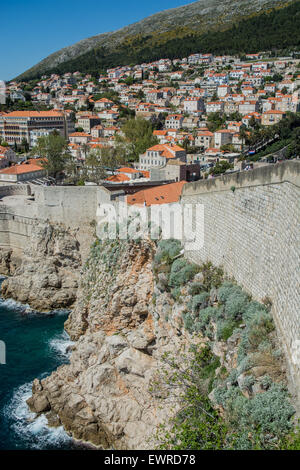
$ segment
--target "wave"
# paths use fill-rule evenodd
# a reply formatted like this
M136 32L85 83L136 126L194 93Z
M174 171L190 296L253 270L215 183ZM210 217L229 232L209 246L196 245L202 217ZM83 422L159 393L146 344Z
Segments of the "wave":
M53 310L49 312L41 312L36 310L32 308L27 304L23 304L20 302L10 298L11 299L4 299L0 296L0 308L2 307L7 309L8 310L12 310L15 312L23 314L36 315L53 316L57 316L61 315L64 316L69 314L71 310L63 309L59 309Z
M49 341L48 345L50 349L51 350L57 354L62 357L67 358L70 356L71 352L71 348L75 343L71 341L69 336L66 331L61 332L63 333L58 334L51 339Z
M14 312L27 313L35 313L35 311L27 304L23 304L19 302L12 299L6 299L6 300L0 297L0 307L3 307L7 309L8 310L13 310Z
M33 449L61 448L71 445L72 439L66 432L62 426L57 428L50 428L47 424L47 418L43 415L36 417L36 415L29 410L26 400L31 396L32 383L30 382L21 386L15 390L13 397L3 411L5 417L7 421L12 422L11 427L12 431L18 435L21 439L23 444L22 447Z

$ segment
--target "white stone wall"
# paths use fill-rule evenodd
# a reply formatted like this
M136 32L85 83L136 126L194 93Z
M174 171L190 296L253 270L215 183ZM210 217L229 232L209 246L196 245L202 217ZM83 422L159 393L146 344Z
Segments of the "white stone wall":
M185 256L197 263L209 260L216 265L222 265L229 276L233 276L239 284L245 288L258 302L268 296L272 301L274 316L278 332L283 344L290 367L292 381L300 396L300 354L295 352L295 345L299 347L300 335L300 191L299 178L300 162L288 162L279 166L273 166L219 179L214 182L192 183L185 186L182 199L184 203L204 204L204 246L192 251L187 251Z

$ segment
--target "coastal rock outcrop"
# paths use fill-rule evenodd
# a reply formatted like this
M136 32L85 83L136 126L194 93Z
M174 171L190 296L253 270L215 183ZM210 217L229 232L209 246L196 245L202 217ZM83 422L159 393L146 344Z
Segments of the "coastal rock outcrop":
M4 280L1 293L4 298L12 298L24 304L28 304L37 311L49 311L55 309L67 308L72 306L76 299L81 261L79 245L76 239L76 234L59 225L37 222L34 228L28 245L23 254L21 263L17 266L12 261L11 250L1 251L0 264L1 273L12 276Z
M157 368L157 325L152 315L153 274L152 270L153 252L153 244L143 241L137 247L135 243L119 245L116 242L116 250L111 253L110 249L94 247L84 271L77 301L75 307L66 323L66 328L72 339L77 339L70 359L70 363L61 367L50 376L40 382L35 381L33 388L33 396L28 402L31 409L37 413L48 411L48 402L51 407L51 418L56 415L59 422L77 439L90 442L99 447L106 448L114 447L120 449L151 447L148 441L153 434L158 424L166 420L171 414L171 405L161 408L160 403L149 392L150 383ZM175 334L172 342L166 341L167 348L176 349L177 336ZM47 405L46 411L40 409ZM160 353L165 348L161 345ZM109 262L110 270L106 270Z
M88 259L82 271L76 304L65 325L71 337L75 341L69 363L60 367L45 379L33 381L32 396L27 402L31 410L37 414L46 413L50 427L62 425L76 439L104 449L153 449L158 443L157 427L162 424L168 427L181 404L180 398L175 389L170 392L167 382L159 384L161 374L168 370L168 365L164 358L169 355L179 361L194 344L205 350L205 360L209 361L203 371L202 389L205 395L209 397L213 407L223 416L226 411L227 401L238 400L242 423L250 422L248 401L254 406L268 409L270 400L270 413L267 423L261 423L268 429L269 421L273 427L269 434L273 440L274 422L285 431L294 412L279 384L285 380L283 359L277 349L277 342L271 316L263 305L253 302L236 284L224 283L222 270L207 264L200 267L178 258L180 249L174 241L156 251L156 246L151 240L144 239L137 241L96 241L93 245ZM245 428L238 448L251 448L252 443L248 440L249 430ZM275 399L285 413L284 425L275 406L271 409ZM264 416L255 409L254 420ZM260 404L259 395L264 396L265 401Z
M12 250L10 249L1 249L0 252L0 273L5 276L7 276L11 274L12 268L11 262Z

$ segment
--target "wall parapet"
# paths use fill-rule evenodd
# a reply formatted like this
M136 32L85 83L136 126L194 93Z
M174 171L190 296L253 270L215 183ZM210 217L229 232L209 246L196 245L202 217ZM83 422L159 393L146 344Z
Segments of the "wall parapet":
M252 170L229 174L225 174L219 177L197 182L188 183L183 187L182 196L186 196L206 193L209 192L218 192L231 190L233 186L237 189L249 187L276 184L286 182L288 182L300 188L300 161L292 160L272 165L268 165Z

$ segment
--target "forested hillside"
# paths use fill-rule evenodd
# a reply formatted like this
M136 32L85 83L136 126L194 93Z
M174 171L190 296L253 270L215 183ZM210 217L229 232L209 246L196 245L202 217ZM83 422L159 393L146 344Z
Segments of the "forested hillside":
M162 58L180 58L199 51L221 54L226 53L242 53L269 50L281 50L298 49L300 44L300 1L288 2L279 2L274 0L271 5L275 8L269 8L269 4L265 4L266 11L251 3L252 11L246 10L246 5L232 5L226 2L226 12L231 11L231 23L217 7L214 13L210 11L210 16L205 18L207 28L203 24L199 14L198 27L195 17L188 22L182 19L182 26L174 17L173 28L171 24L172 16L169 12L169 21L162 23L160 30L156 26L156 15L117 32L101 36L101 40L96 37L82 42L87 45L83 48L74 44L73 48L78 47L74 58L69 58L75 54L68 48L58 52L23 74L18 78L27 80L38 77L46 73L61 73L79 71L95 74L108 68L123 65L130 65L152 61ZM198 2L182 8L184 13L193 6L202 3ZM153 30L151 33L150 22L153 17ZM91 49L90 40L94 41ZM168 12L161 12L166 16ZM88 51L82 54L82 50Z

